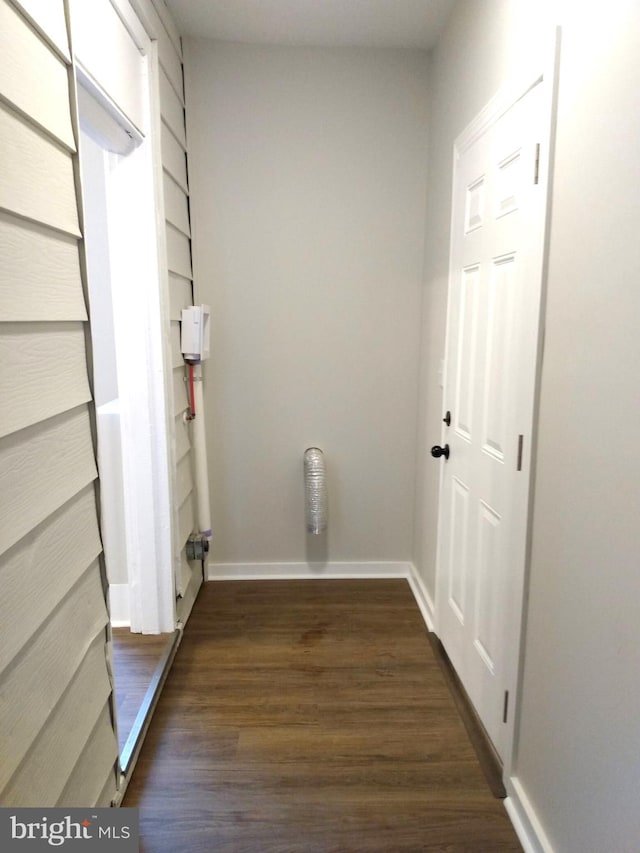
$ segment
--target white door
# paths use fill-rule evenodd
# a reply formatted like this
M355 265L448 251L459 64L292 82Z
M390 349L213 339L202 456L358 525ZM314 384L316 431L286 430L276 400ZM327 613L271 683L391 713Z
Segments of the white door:
M545 206L545 191L539 180L538 153L542 135L546 85L539 82L507 110L457 145L454 174L444 414L450 412L451 425L443 427L442 443L448 445L450 458L441 457L442 469L436 614L439 636L498 753L503 756L509 743L510 719L516 686L524 573L529 481L529 466L536 378Z

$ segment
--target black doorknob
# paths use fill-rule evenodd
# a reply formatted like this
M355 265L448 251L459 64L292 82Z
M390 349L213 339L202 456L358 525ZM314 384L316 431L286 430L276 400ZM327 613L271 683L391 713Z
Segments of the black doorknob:
M438 458L444 456L447 461L450 454L449 444L445 444L445 446L443 447L436 445L431 448L431 454L434 458Z

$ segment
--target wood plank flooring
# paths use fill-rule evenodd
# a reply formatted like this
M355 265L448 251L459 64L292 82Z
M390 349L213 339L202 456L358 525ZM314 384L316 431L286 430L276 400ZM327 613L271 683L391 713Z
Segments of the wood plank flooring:
M145 635L138 633L133 633L127 628L112 628L112 639L115 689L119 746L122 751L156 669L168 642L172 640L174 634Z
M259 853L295 851L326 853L365 853L369 851L468 851L492 853L522 850L502 805L490 792L433 652L408 584L403 580L216 582L203 586L154 716L123 805L140 807L142 849L146 853L219 853Z

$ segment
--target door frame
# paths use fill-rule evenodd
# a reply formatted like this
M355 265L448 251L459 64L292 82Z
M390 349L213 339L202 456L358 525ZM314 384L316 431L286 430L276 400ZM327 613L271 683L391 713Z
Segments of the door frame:
M129 0L108 0L114 12L121 21L139 52L146 57L144 98L145 128L139 129L144 152L137 150L127 156L140 159L139 180L145 185L144 212L138 219L147 225L140 237L144 250L144 264L140 265L138 280L142 286L136 308L125 321L135 345L136 360L129 372L118 370L121 397L126 399L130 410L122 420L124 497L133 519L127 530L131 630L146 633L174 632L176 622L175 597L175 518L173 497L175 490L174 442L171 430L172 392L170 381L169 297L166 270L166 247L160 142L159 76L157 43ZM82 82L117 121L126 126L127 120L116 101L83 67L81 49L79 58L73 50L73 68L77 86ZM125 451L125 446L148 448L144 455ZM73 36L73 9L71 5L71 28Z
M452 154L452 199L458 158L515 104L537 85L544 85L542 116L540 127L540 155L538 169L538 183L544 200L539 247L540 285L537 343L528 372L532 390L532 406L529 419L530 431L525 440L522 464L524 498L526 505L525 534L520 548L521 556L519 569L522 580L519 589L514 592L511 631L513 640L507 660L508 681L514 692L509 694L510 712L508 716L503 759L503 777L505 781L514 774L517 762L517 735L519 728L529 566L530 557L537 432L544 333L551 207L553 155L555 136L559 58L561 29L556 27L536 66L508 81L455 139ZM436 572L434 610L434 628L438 636L442 603L443 563L443 501L444 465L440 465L439 485L439 514L437 532ZM453 248L450 243L443 389L449 387L447 357L450 344L450 318L452 295ZM452 203L449 235L454 227L454 212ZM445 443L445 427L441 428L441 443Z

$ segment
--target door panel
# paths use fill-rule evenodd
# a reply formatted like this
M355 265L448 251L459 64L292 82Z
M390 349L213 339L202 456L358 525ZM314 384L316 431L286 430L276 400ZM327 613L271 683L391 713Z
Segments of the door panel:
M467 554L469 503L469 490L466 485L456 478L452 481L451 498L451 521L452 529L449 574L449 605L462 625L464 625L466 606Z
M528 475L518 470L519 435L530 437L535 383L544 206L540 187L536 183L536 159L541 130L542 86L540 82L488 127L455 160L451 266L444 408L452 412L452 426L444 429L443 442L450 445L450 458L443 465L437 598L438 633L499 754L505 748L504 693L516 689L510 655L519 642L519 619L514 619L523 582L528 488Z
M510 349L513 344L515 299L514 276L515 254L493 261L489 277L489 287L486 323L486 356L485 375L482 383L484 391L483 418L483 450L499 461L503 461L507 437L505 431L507 419L508 392L509 382L504 379L510 368Z
M495 662L499 653L496 627L497 619L497 605L499 594L496 575L493 569L496 564L499 551L499 540L503 533L500 516L489 507L484 501L480 501L478 520L478 548L477 591L475 605L475 634L474 643L480 657L492 675L495 670Z
M460 313L458 343L458 356L457 361L455 407L456 418L455 422L458 433L469 440L471 436L473 417L473 400L475 385L474 379L475 363L474 353L475 345L478 300L477 296L479 279L479 267L475 266L463 271L460 289Z

